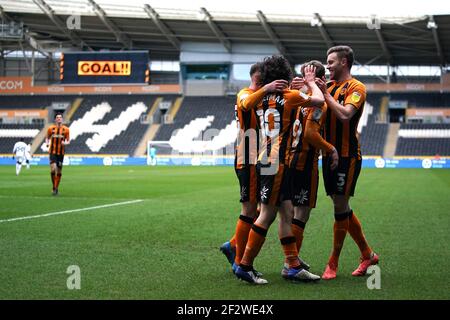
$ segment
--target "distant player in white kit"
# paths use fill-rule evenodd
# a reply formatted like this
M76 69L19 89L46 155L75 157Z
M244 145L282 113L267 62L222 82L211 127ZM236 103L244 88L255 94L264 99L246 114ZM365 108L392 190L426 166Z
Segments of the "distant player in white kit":
M21 138L20 141L16 142L13 149L13 159L16 159L16 175L19 175L23 162L26 160L26 156L27 144L25 143L23 138Z

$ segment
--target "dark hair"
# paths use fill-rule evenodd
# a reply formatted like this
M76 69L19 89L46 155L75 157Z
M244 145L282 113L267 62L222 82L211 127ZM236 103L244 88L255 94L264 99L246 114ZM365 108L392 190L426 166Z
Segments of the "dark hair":
M262 64L261 73L261 81L263 85L267 84L275 80L282 79L291 82L293 76L293 72L291 67L287 59L280 55L276 55L265 58Z
M315 73L316 77L321 78L324 76L325 76L325 68L323 64L320 61L316 60L312 60L308 62L305 62L301 67L301 72L304 77L304 71L305 67L309 65L312 65L317 68Z
M327 52L327 56L331 54L332 53L337 53L338 58L341 60L344 58L346 58L349 70L350 70L353 64L354 60L354 53L351 47L344 45L340 45L342 46L336 46L329 48Z
M262 71L261 70L261 64L262 63L258 62L254 64L253 64L250 69L250 73L249 71L250 76L253 76L254 73Z
M54 118L55 120L57 116L60 115L61 115L62 118L63 116L64 115L60 112L56 112L54 116Z

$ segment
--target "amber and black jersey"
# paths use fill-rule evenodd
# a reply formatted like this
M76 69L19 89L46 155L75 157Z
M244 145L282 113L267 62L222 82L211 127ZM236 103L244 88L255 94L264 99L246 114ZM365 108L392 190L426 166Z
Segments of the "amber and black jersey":
M361 82L353 78L341 83L331 82L327 83L328 91L333 98L339 103L344 106L351 104L357 111L348 122L343 122L337 118L334 112L328 107L325 129L325 140L335 146L340 157L352 157L361 159L360 145L359 145L357 129L360 118L362 114L366 98L366 88Z
M238 132L237 136L235 152L235 169L241 169L247 165L256 165L258 153L259 141L258 136L259 129L257 120L255 110L252 108L246 110L243 106L243 103L247 97L255 92L255 91L249 88L244 88L238 93L235 108L235 119L237 123L237 128Z
M69 139L69 128L63 125L62 125L58 127L57 125L53 125L48 128L47 133L47 137L50 141L49 154L58 155L64 155L65 149L64 151L64 146L62 142Z
M289 163L290 168L302 171L303 170L312 168L314 163L317 163L320 149L322 149L324 153L333 151L333 146L325 141L320 134L326 119L327 106L324 104L320 107L299 108L297 112L295 121L292 128L292 141L290 146ZM311 134L306 137L307 132Z
M266 165L277 164L282 165L287 164L290 149L289 147L292 141L292 126L295 120L298 108L302 106L307 106L310 102L311 98L307 95L297 90L286 90L280 93L267 94L257 108L256 112L260 125L261 134L263 138L260 149L258 160L261 165Z

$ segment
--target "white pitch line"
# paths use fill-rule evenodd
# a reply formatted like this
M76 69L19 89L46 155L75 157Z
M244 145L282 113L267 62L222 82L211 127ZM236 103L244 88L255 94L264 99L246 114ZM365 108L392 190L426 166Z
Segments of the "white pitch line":
M52 216L75 212L85 211L98 209L111 207L123 205L136 203L144 201L145 200L138 200L140 199L136 200L121 202L109 204L90 207L77 209L68 210L43 214L30 216L20 217L1 220L0 219L0 223L16 221L23 220L31 219L35 219L43 217L47 217Z
M51 197L53 196L49 195L35 196L24 195L0 195L0 198L8 198L19 199L17 198L26 199L36 199L47 200ZM101 200L105 201L110 200L127 200L127 198L111 198L91 197L80 197L68 196L64 195L64 200L69 199L93 200Z

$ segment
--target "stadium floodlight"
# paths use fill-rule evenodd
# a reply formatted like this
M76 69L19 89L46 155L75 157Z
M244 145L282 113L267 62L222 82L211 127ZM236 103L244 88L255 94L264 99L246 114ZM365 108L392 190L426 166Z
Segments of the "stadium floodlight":
M381 22L379 17L378 16L373 14L374 15L369 16L367 21L366 24L367 28L370 30L380 30L381 28Z
M207 15L204 11L205 10L200 9L199 10L196 15L197 19L201 21L203 21L207 20L208 16Z
M430 19L427 24L427 28L430 29L437 29L438 27L435 21L431 19Z
M322 25L322 21L316 16L315 16L311 18L310 23L311 27L321 27Z

